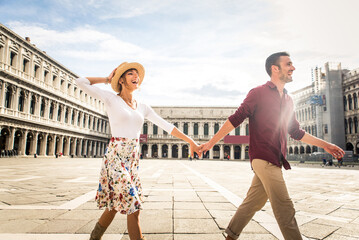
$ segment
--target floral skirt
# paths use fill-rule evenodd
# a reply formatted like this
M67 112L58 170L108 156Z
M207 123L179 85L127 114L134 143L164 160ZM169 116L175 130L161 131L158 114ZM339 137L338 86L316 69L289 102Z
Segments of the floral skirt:
M140 179L138 175L139 167L139 139L117 138L112 137L104 157L101 169L99 184L96 197L97 205L100 209L105 208L114 209L120 213L129 215L141 209L142 209L143 195Z

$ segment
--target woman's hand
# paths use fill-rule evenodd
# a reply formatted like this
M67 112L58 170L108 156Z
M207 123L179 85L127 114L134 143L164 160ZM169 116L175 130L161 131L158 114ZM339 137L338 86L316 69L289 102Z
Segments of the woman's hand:
M110 74L107 78L108 79L108 83L111 84L112 79L114 76L117 68L115 68Z
M198 151L201 149L199 149L199 145L197 144L193 141L194 142L190 143L190 154L193 159L194 157L194 152L196 152L197 153L199 158L202 156L202 152Z

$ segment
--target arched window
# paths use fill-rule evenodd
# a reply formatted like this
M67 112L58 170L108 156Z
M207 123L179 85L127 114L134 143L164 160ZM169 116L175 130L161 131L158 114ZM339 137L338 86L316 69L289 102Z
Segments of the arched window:
M214 128L214 134L216 134L218 132L219 128L219 124L217 123L215 123Z
M235 135L238 135L236 136L240 135L240 127L237 127L235 130Z
M72 111L71 119L71 123L73 126L74 122L74 111Z
M20 95L18 101L18 111L23 112L24 110L24 92L22 91L21 90Z
M352 98L350 94L348 97L348 104L349 110L352 110Z
M354 132L357 133L358 133L358 122L357 117L354 117Z
M246 124L246 136L249 136L249 126L250 125Z
M208 123L205 123L204 126L204 135L207 136L209 135L209 130Z
M11 108L12 98L12 96L13 92L11 87L9 87L11 86L7 87L5 97L5 108Z
M35 111L35 108L36 100L35 96L33 96L31 97L30 108L30 114L34 115Z
M57 121L60 121L61 119L62 111L62 107L60 106L59 105L57 117Z
M65 114L65 123L69 122L68 121L68 109L66 109ZM90 120L90 119L89 118L89 120Z
M143 128L143 134L148 134L148 124L146 123L144 123Z
M184 134L188 135L188 123L184 123L183 128L183 130Z
M46 100L42 99L40 109L40 116L43 117L44 117L45 107L45 101Z
M198 123L194 123L194 133L192 133L196 136L198 136Z
M157 135L158 133L158 126L155 124L153 124L153 135ZM186 132L186 134L187 134L187 133Z
M345 119L345 134L349 133L348 132L348 126L347 119Z
M54 105L55 104L51 103L49 111L49 119L52 119L53 117Z
M354 92L353 97L354 109L357 109L358 107L358 103L357 94L355 93Z
M351 118L350 117L348 122L349 124L349 134L351 134L352 133L353 123Z
M77 126L80 126L80 122L81 114L79 111L77 117L78 117L77 120ZM102 124L101 129L102 131L103 125L103 121Z
M343 97L344 111L348 110L347 109L347 100L346 96Z

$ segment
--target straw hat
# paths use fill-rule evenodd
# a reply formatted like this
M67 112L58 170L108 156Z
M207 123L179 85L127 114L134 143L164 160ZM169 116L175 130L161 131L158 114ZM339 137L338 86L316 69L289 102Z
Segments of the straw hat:
M140 77L139 84L140 86L144 78L145 72L144 68L141 64L134 62L130 63L126 62L123 62L118 66L114 75L111 81L111 86L114 91L118 93L119 92L119 79L122 75L125 72L130 69L135 69L138 71L139 79Z

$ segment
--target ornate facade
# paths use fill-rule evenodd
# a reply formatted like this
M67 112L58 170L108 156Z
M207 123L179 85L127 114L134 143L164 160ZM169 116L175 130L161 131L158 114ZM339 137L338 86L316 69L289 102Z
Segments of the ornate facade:
M210 140L224 123L230 115L234 113L237 108L233 107L152 107L156 112L165 119L173 124L186 134L192 138L198 143L204 143ZM142 131L141 151L144 158L188 158L189 150L189 144L170 135L150 122L145 121ZM248 118L243 123L230 133L229 136L237 136L232 140L227 136L211 149L204 157L206 159L228 159L228 155L230 159L248 159L248 138L244 137L249 135L248 126Z
M354 125L358 118L358 108L357 99L359 84L359 78L356 70L350 71L341 68L341 64L326 63L323 69L317 67L312 70L312 85L303 88L292 93L296 111L296 117L302 128L311 134L339 146L345 150L352 150L358 144L357 129ZM289 154L298 154L311 153L319 151L323 151L323 149L318 149L314 146L310 146L298 141L289 139L288 144L288 150ZM359 153L357 150L353 153Z
M359 111L358 101L359 89L359 69L355 69L347 72L343 75L343 90L344 98L343 96L344 113L345 117L344 122L345 125L346 147L347 150L352 150L355 154L359 154L359 131L358 127Z
M31 43L29 37L25 40L4 26L0 25L0 143L0 149L2 156L14 151L21 156L31 155L48 156L54 156L58 154L77 156L102 156L110 136L110 132L108 120L103 103L87 95L77 87L74 81L77 76Z

